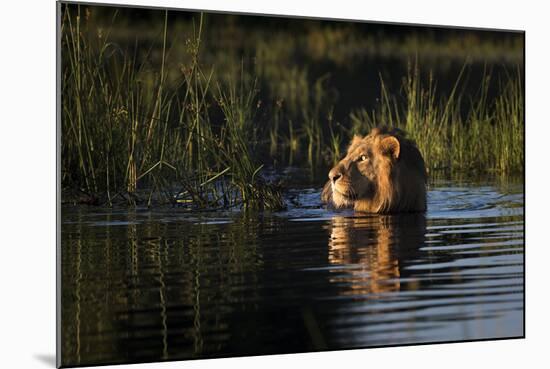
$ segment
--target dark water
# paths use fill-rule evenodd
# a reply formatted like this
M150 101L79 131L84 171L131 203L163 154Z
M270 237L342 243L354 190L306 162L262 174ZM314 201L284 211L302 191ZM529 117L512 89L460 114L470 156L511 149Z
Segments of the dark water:
M517 337L523 335L524 290L523 185L519 183L463 183L439 181L432 184L429 193L429 210L426 215L358 216L349 211L333 212L319 207L319 189L295 191L288 211L274 214L216 213L193 213L171 208L131 211L65 206L62 211L62 359L63 365L76 365L234 356L489 338Z

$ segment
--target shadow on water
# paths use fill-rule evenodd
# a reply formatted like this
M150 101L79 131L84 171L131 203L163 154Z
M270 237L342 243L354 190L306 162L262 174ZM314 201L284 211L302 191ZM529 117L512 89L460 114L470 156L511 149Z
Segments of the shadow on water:
M381 216L371 215L359 216L350 211L332 212L320 206L318 189L301 189L293 195L294 205L282 213L219 212L198 214L174 208L140 209L134 211L88 207L63 207L62 213L62 352L64 365L79 365L282 353L427 342L523 336L523 186L455 185L446 182L434 184L429 193L427 214Z

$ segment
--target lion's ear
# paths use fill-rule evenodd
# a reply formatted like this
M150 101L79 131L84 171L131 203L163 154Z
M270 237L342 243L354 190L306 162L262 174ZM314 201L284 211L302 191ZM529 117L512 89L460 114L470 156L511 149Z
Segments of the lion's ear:
M392 156L394 159L398 159L400 154L400 144L397 138L393 136L388 136L384 138L383 138L381 142L380 143L381 151L385 154Z

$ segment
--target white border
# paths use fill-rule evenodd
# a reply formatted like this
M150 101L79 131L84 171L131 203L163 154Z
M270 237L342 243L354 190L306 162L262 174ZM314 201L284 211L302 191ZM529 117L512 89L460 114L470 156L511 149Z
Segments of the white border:
M549 257L544 208L548 208L547 188L549 122L547 116L550 81L548 77L549 50L547 40L547 11L535 2L462 0L453 2L408 0L373 2L342 0L335 2L301 2L289 0L262 2L250 0L127 1L119 0L120 4L130 4L323 17L526 30L527 34L527 101L527 186L526 190L527 218L527 339L519 340L344 351L310 354L287 355L116 366L119 368L212 368L216 367L243 368L299 366L400 366L411 368L446 368L483 367L517 368L534 363L537 367L548 361L543 350L547 348L548 323L547 268ZM55 351L55 40L55 5L53 0L29 0L2 4L1 20L2 126L0 133L2 236L3 255L0 259L2 306L0 325L2 344L1 367L53 367Z

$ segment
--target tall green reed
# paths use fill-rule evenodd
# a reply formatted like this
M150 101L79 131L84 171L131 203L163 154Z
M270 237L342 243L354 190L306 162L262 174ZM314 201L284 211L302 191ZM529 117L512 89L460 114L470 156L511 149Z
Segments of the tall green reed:
M429 75L427 82L423 82L418 65L410 66L408 75L403 81L403 96L390 95L381 76L381 95L378 106L371 113L361 108L350 113L351 124L349 134L366 134L375 126L388 125L405 130L416 143L423 155L429 170L466 171L492 171L504 174L523 172L524 153L523 148L523 100L520 69L508 74L505 80L500 82L499 94L492 101L489 97L489 89L492 73L486 70L480 82L479 91L466 101L466 96L461 86L467 65L465 64L448 96L437 95L435 80Z
M262 165L253 159L254 139L248 132L252 125L255 90L217 83L217 89L213 88L213 70L205 71L200 63L201 37L203 30L202 14L192 35L187 41L190 63L181 67L181 77L176 86L167 84L166 71L168 52L168 13L164 13L160 71L146 69L146 63L138 58L136 50L133 54L109 41L109 35L88 30L80 14L80 6L73 15L70 7L65 7L62 28L62 55L63 59L62 88L62 157L63 185L96 196L106 195L106 202L111 203L117 196L132 202L143 201L150 205L156 200L179 202L203 208L241 206L275 209L283 206L280 193L261 178ZM212 121L213 106L217 104L223 116L217 115L217 122Z

